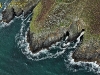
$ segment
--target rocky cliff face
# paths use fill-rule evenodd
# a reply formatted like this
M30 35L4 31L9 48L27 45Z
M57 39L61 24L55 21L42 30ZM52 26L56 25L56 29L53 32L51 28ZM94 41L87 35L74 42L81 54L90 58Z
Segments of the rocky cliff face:
M46 48L50 46L52 44L58 41L63 37L67 30L68 31L70 32L70 38L71 38L77 34L77 33L81 31L81 30L82 29L78 30L78 21L81 14L82 10L81 8L85 6L85 4L86 0L82 1L82 2L78 0L64 0L66 1L62 0L41 0L37 6L35 7L34 12L33 18L30 25L30 47L32 52L36 52L40 50L42 48ZM71 39L70 41L72 41Z
M73 59L74 57L75 61L98 61L96 62L100 63L100 29L100 20L99 22L100 14L100 8L99 10L100 4L99 6L100 1L98 0L93 1L91 0L68 0L71 2L69 2L66 0L53 0L53 2L50 0L47 2L45 1L47 0L41 0L41 1L35 9L34 11L34 15L35 13L37 14L33 16L33 19L30 26L30 34L34 33L33 34L30 39L31 39L32 42L30 43L32 51L34 52L36 50L40 47L40 48L49 46L52 42L53 41L55 40L55 42L59 40L67 30L68 31L70 32L70 37L72 37L83 29L85 29L85 33L84 37L83 42L79 48L77 48L73 54ZM52 6L48 7L49 4L48 3L51 3ZM50 35L51 33L52 35L52 36ZM40 41L41 40L43 41ZM39 42L36 42L37 41Z
M84 36L83 41L80 47L77 48L74 52L72 57L76 60L74 61L97 61L98 65L100 62L100 20L99 22L100 16L100 4L99 6L100 0L40 0L38 4L35 8L33 12L34 13L33 16L30 26L30 29L28 35L28 41L30 44L30 48L33 53L37 52L43 48L47 48L52 44L62 39L62 38L66 32L67 31L69 31L70 35L69 37L71 38L78 34L82 29L85 29L85 33ZM3 13L3 21L8 22L12 19L13 19L15 15L18 16L24 12L24 15L28 14L30 10L31 12L33 8L37 3L39 1L35 0L29 0L29 2L26 1L28 0L20 0L18 1L12 0L10 4L9 4L7 8ZM21 3L22 6L17 5ZM73 41L75 40L71 40L69 41ZM76 39L75 37L74 39ZM16 3L18 4L15 4ZM8 15L9 14L11 15Z
M16 16L21 16L19 15L24 14L24 16L25 16L33 11L34 6L35 7L39 0L12 0L6 9L2 12L3 16L2 21L3 19L3 21L8 23L9 22Z
M82 45L78 48L76 50L73 55L73 57L75 60L76 61L97 61L98 65L100 62L100 20L99 22L100 16L100 9L99 9L100 7L99 2L100 4L100 0L94 0L96 1L88 0L87 0L86 4L81 14L81 20L79 20L79 25L80 25L81 29L83 27L85 27L86 31L84 37L84 39ZM81 26L80 23L81 25L83 22L84 26Z

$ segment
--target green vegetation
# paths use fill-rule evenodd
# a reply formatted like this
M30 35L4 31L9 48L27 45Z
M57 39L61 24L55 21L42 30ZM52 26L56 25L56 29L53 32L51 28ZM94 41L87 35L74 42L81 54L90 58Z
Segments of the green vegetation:
M21 1L22 0L18 1L12 0L8 7L15 7L24 8L27 4L27 0Z
M40 1L37 6L35 8L33 12L33 16L30 26L30 30L31 32L35 32L36 33L40 31L38 30L41 30L38 26L37 24L39 23L36 23L37 18L41 11L42 7L42 5Z
M60 2L73 2L74 0L56 0L55 5L51 8L49 9L52 11L46 11L49 13L45 13L47 14L42 16L44 17L44 16L48 15L51 16L53 15L53 13L57 14L61 11L63 10L61 9L66 10L64 11L69 13L65 13L67 14L64 16L68 18L64 20L67 20L67 23L63 22L64 21L60 22L59 21L59 26L58 24L54 24L53 26L53 22L50 27L46 26L45 25L45 21L49 20L49 21L51 20L47 17L46 16L42 22L38 21L37 20L38 16L40 15L43 8L43 6L40 0L39 4L35 7L35 8L33 12L34 12L32 20L30 26L30 31L36 33L37 33L48 30L49 27L50 29L50 31L56 31L54 30L61 28L59 27L64 27L68 28L71 24L73 21L73 17L74 19L77 15L77 17L82 19L84 21L85 25L83 25L83 28L81 25L81 29L84 28L85 28L86 31L84 37L84 43L85 43L89 42L92 38L97 39L99 40L100 38L100 34L92 34L91 31L92 31L91 26L94 26L90 24L92 24L94 20L92 20L96 17L94 17L92 12L90 12L94 10L90 10L89 4L90 5L92 4L87 3L90 1L86 0L82 1L83 0L78 1L80 0L76 0L77 1L73 3L67 6L68 5L62 5L64 4ZM67 7L70 8L70 11L67 10ZM93 6L91 9L94 8ZM95 0L94 3L96 3ZM63 19L62 17L61 19ZM43 27L42 25L43 23ZM58 9L55 9L56 8Z

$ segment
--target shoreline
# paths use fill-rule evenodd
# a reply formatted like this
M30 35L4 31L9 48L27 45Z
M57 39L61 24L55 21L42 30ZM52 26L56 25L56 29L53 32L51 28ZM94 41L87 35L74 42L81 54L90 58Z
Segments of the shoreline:
M42 50L42 49L46 49L45 48L49 50L49 48L51 45L56 43L57 42L61 41L63 37L60 37L60 39L53 41L48 45L46 46L42 46L36 50L34 52L34 48L33 50L31 43L33 41L29 38L31 37L30 34L30 30L28 30L27 37L27 41L29 44L30 50L32 53L36 53ZM31 35L32 35L32 34L31 33Z

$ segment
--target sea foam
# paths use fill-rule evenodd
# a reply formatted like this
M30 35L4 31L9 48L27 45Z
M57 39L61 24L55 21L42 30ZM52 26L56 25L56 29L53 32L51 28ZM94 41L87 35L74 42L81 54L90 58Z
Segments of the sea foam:
M98 74L99 72L100 74L100 67L95 60L95 62L87 62L81 61L75 62L73 58L72 59L73 52L72 50L69 54L68 56L67 54L68 59L66 59L68 60L64 59L65 63L68 62L69 62L70 65L75 65L83 67L87 70L92 71Z
M19 48L22 52L25 56L26 55L27 58L35 61L46 60L44 59L56 58L63 54L67 52L65 52L66 50L66 49L71 48L69 49L74 48L76 48L80 42L80 35L77 39L77 41L75 45L73 46L75 47L67 47L64 49L62 48L61 47L61 43L63 42L58 42L55 44L54 44L50 47L48 48L51 50L43 49L40 51L36 53L32 53L30 50L29 43L27 41L27 33L29 29L30 28L25 26L27 26L25 23L26 20L28 24L30 22L29 19L30 19L29 16L25 19L22 18L22 22L21 25L22 25L19 33L17 34L16 35L15 40L16 38L15 42L16 41ZM87 64L91 65L89 66L88 66L90 71L95 71L96 73L100 73L100 69L99 65L96 64L96 62L83 62L81 61L77 62L76 63L72 57L73 51L71 51L68 56L66 53L66 58L67 56L68 58L69 59L64 59L65 63L68 62L70 63L66 66L71 65L77 65L82 66L87 68L86 65ZM49 48L56 48L56 46L59 46L59 49L61 49L61 51L58 51L58 50L54 53L50 52L53 50ZM76 71L76 69L73 70ZM26 27L26 31L25 29ZM71 68L70 66L69 68Z

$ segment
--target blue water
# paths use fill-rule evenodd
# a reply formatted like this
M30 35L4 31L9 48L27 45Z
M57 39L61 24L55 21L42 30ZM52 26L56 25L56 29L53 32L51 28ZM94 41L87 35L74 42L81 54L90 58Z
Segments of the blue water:
M40 54L33 55L27 52L27 49L28 48L24 47L28 45L26 41L23 42L23 38L25 41L25 31L26 33L29 26L29 21L27 24L27 20L31 17L31 15L27 18L28 19L19 17L20 18L15 18L12 23L9 24L9 26L6 26L7 24L0 23L1 27L0 25L0 75L97 75L97 72L98 68L94 68L93 65L89 64L83 64L79 65L76 63L77 64L72 64L71 61L72 59L69 58L70 52L74 50L75 49L66 49L65 51L59 48L59 46L53 47L53 45L50 51L44 50L45 51L38 53ZM5 0L0 0L0 2L4 3L7 1ZM8 0L7 3L11 1L9 0ZM25 49L26 48L26 51Z

